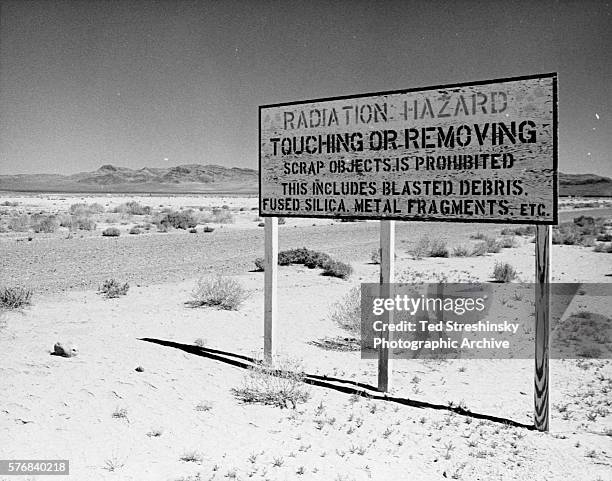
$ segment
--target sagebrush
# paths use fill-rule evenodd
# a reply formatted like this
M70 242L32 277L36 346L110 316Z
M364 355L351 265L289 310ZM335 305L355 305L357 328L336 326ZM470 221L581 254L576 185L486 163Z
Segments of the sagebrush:
M333 259L328 254L303 247L282 251L278 253L278 265L285 266L294 264L303 265L309 268L319 268L323 269L323 275L333 276L345 279L351 275L353 269L350 265ZM254 261L257 271L263 271L265 263L264 258L258 258Z
M20 286L6 287L0 287L0 308L11 309L17 309L31 304L33 293L32 289Z
M441 239L432 239L427 236L422 236L413 248L411 252L416 260L426 257L449 257L449 251L445 241Z
M493 276L497 282L510 282L517 278L517 273L515 269L511 264L507 263L497 262L494 267Z
M158 225L168 228L169 227L186 230L195 227L198 223L198 222L194 215L193 211L189 210L184 211L171 211L165 212L163 216L157 222Z
M102 232L102 236L111 237L116 237L120 236L120 231L118 228L114 227L109 227Z
M352 273L353 269L350 265L340 261L332 260L324 264L322 274L326 276L330 276L339 278L343 279L347 279Z
M218 275L220 276L206 277L200 278L191 295L192 299L189 303L192 307L199 307L204 306L215 307L226 310L238 310L241 305L249 296L250 292L245 289L240 282L230 277Z
M249 368L241 387L231 390L238 399L246 403L256 403L286 408L291 407L295 409L297 404L305 402L310 398L310 388L304 383L305 375L303 366L300 361L287 357L277 356L270 362L263 361Z
M121 283L114 279L106 279L103 283L99 288L99 292L104 295L108 298L117 298L121 296L126 295L129 289L129 283Z
M361 286L355 286L341 299L332 306L331 320L340 327L348 331L353 334L358 334L361 329Z

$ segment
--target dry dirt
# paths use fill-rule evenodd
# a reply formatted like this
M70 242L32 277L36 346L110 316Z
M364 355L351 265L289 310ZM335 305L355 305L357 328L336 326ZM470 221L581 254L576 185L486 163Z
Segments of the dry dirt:
M533 360L394 361L393 396L404 402L356 397L333 386L376 385L376 361L360 359L359 352L327 351L310 343L324 337L346 336L329 318L333 304L359 283L377 281L379 266L369 263L370 253L377 246L377 223L288 222L281 229L281 249L304 246L329 253L351 263L355 271L348 281L319 275L321 271L298 266L279 267L279 350L302 361L307 373L336 379L328 387L310 386L310 400L294 409L241 403L231 391L241 385L246 371L235 363L238 355L259 357L263 342L263 273L251 271L253 259L263 253L263 231L252 226L251 211L248 221L207 234L176 232L102 239L98 232L66 240L64 233L37 235L29 242L24 234L2 234L1 283L24 284L35 288L33 306L3 313L0 331L0 458L69 458L72 480L204 480L213 479L328 480L453 479L476 480L612 480L611 408L612 368L609 360L551 360L551 431L543 434L532 430ZM468 242L475 231L499 231L499 226L397 223L397 273L418 272L429 278L445 273L451 280L468 276L487 282L496 261L511 262L522 281L533 281L534 246L524 237L517 247L481 257L413 259L407 250L423 233L448 240L450 246ZM569 282L610 282L612 255L577 246L553 246L552 279ZM198 277L219 272L230 273L252 293L238 312L186 306ZM125 297L106 299L95 292L101 281L109 276L132 285ZM55 341L72 341L80 348L77 358L50 356ZM448 407L462 405L472 413L459 414Z

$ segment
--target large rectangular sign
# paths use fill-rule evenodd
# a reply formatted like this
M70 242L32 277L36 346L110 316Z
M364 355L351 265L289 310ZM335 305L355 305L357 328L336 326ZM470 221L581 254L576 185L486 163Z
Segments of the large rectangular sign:
M381 219L548 224L557 224L557 74L532 76L261 106L259 112L260 216Z

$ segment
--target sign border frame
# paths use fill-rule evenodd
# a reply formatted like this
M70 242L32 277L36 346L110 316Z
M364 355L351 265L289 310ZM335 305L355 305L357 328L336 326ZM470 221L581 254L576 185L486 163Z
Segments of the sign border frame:
M258 109L258 136L259 140L258 151L258 213L260 217L313 218L326 219L379 220L392 220L414 222L437 222L470 223L510 224L535 225L558 225L558 185L559 181L558 168L558 72L550 72L549 73L491 79L449 84L365 93L303 100L260 105ZM504 83L525 80L552 78L553 113L553 218L549 221L494 219L471 219L467 218L455 219L444 219L436 217L428 217L410 218L394 216L360 216L356 217L331 215L327 216L284 213L274 214L262 214L262 154L261 149L262 139L261 122L263 109L320 102L399 94L444 89L499 83Z

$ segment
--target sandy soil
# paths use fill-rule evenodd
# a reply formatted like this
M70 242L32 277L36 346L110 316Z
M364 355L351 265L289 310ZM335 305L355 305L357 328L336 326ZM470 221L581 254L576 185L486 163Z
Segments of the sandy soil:
M327 387L310 386L310 400L291 409L241 403L231 392L242 383L246 370L231 363L236 355L259 356L263 341L263 273L249 271L263 248L261 229L219 229L209 235L180 233L124 236L112 240L93 237L66 239L60 235L41 236L30 242L17 242L12 234L3 236L2 278L36 287L33 306L3 313L0 331L0 440L0 458L69 458L73 480L171 480L250 479L290 480L489 479L608 480L612 469L611 416L612 365L609 360L551 360L551 432L541 434L528 428L532 423L533 361L521 360L394 361L393 395L404 403L358 397L334 388L356 382L376 386L376 361L361 359L358 352L328 351L310 343L325 337L346 336L329 318L333 304L359 283L377 281L378 266L369 263L369 254L376 245L376 224L292 225L290 220L281 233L282 248L302 246L323 250L351 262L356 271L348 281L321 276L319 271L293 265L279 268L279 343L282 351L302 361L307 373L337 378ZM490 279L494 263L503 259L516 267L522 281L533 281L533 244L522 238L518 247L480 257L413 260L406 250L422 232L446 238L450 244L470 242L469 233L497 226L406 224L398 226L397 274L416 271L427 277ZM552 276L554 280L570 282L610 282L612 255L577 246L553 246ZM232 273L252 294L238 312L186 306L198 276L220 271ZM95 292L100 280L110 276L132 284L126 297L108 300ZM77 358L50 356L55 341L72 341L80 348ZM473 414L457 414L450 405L464 405ZM609 315L608 304L604 304L599 314ZM174 342L166 345L142 339ZM215 356L207 348L227 353Z

